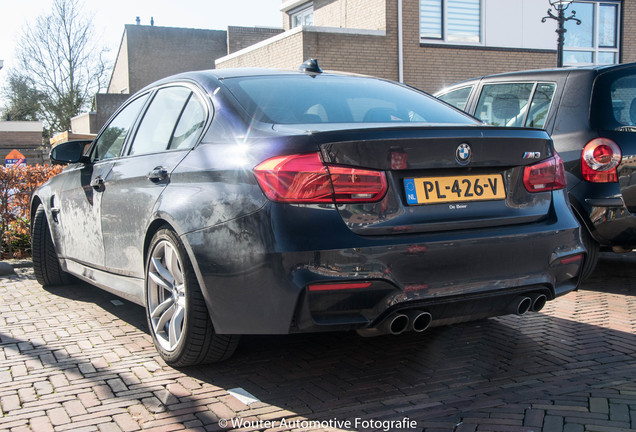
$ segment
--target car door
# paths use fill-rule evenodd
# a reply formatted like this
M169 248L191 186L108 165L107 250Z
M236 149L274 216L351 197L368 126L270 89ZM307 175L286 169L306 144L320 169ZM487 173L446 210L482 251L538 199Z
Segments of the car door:
M204 98L195 87L184 84L173 84L156 90L136 130L125 151L125 156L115 161L112 168L105 179L106 192L101 201L101 218L104 237L105 265L108 271L128 276L142 278L144 265L143 246L146 231L152 220L156 203L163 190L170 183L170 174L196 143L208 118L209 108Z
M104 263L103 235L101 221L101 203L105 191L104 182L120 154L138 116L147 99L147 95L141 95L124 106L101 132L89 149L90 162L67 169L64 173L65 181L54 198L53 209L54 215L60 226L60 238L63 244L62 254L67 258L92 267L102 268Z

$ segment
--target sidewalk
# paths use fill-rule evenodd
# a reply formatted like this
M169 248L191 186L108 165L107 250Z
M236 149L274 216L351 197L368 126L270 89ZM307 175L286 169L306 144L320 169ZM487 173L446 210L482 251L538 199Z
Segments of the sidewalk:
M581 290L549 303L541 313L513 316L433 329L425 333L367 339L346 333L307 335L244 337L234 358L219 365L177 370L165 365L157 355L148 333L143 308L85 284L57 289L43 289L34 279L31 268L16 268L17 275L0 277L0 431L128 431L219 430L243 426L243 430L345 429L407 431L614 432L636 430L636 254L623 256L604 255L595 274Z

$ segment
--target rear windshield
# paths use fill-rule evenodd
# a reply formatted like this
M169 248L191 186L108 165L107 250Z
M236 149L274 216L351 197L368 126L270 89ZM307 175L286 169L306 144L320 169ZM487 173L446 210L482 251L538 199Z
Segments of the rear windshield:
M636 70L632 69L611 72L599 76L595 85L591 113L591 120L594 127L604 130L620 130L633 132L636 131Z
M422 122L431 123L474 124L475 120L421 92L390 82L372 78L326 75L278 75L234 78L224 79L224 83L247 112L259 121L281 124L348 123Z

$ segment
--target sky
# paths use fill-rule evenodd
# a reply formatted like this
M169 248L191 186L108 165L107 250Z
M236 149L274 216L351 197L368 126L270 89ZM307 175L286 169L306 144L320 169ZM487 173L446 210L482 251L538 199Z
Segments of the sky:
M228 25L247 26L282 27L282 16L280 10L281 0L96 0L82 0L85 10L92 16L96 34L105 46L110 49L109 57L112 64L116 56L126 24L135 24L135 20L138 15L143 25L149 25L152 16L156 26L195 28L225 30ZM24 1L0 0L0 60L4 60L4 67L0 72L0 87L4 85L8 69L15 64L14 57L14 46L21 29L34 22L39 15L47 14L51 10L52 0L30 0Z

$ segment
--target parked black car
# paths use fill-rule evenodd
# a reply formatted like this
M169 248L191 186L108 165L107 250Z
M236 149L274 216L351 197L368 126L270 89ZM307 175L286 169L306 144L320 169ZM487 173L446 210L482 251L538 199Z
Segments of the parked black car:
M636 63L619 65L527 71L481 77L456 84L437 92L436 96L492 125L514 127L521 126L545 129L552 137L555 148L563 159L567 173L569 199L582 226L582 236L588 252L583 271L583 278L589 277L596 265L600 248L622 253L636 248L636 89Z
M575 289L584 253L577 222L567 204L563 166L545 131L485 127L467 115L406 86L379 79L323 73L313 64L296 73L265 70L220 70L186 73L162 80L133 95L109 121L86 151L83 142L61 144L51 151L53 161L71 165L35 192L32 205L34 271L39 282L48 286L68 283L69 274L145 306L157 350L170 365L187 365L221 360L233 354L240 334L275 334L355 329L364 334L400 333L406 330L422 331L429 326L538 309L547 301Z

